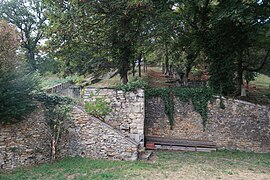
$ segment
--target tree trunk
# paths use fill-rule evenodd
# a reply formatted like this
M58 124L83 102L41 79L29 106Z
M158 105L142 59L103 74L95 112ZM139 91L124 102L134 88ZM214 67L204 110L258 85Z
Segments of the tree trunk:
M120 74L121 80L123 84L127 84L128 82L128 74L129 64L128 57L124 57L126 58L123 58L121 66Z
M123 84L127 84L128 82L128 78L127 74L126 74L122 76L121 79L121 80Z
M173 74L173 67L170 63L169 68L169 74Z
M143 71L145 74L146 70L146 61L144 59L143 64Z
M169 75L169 63L168 50L168 46L166 42L165 47L165 75Z
M247 89L249 89L249 80L246 80Z
M37 69L36 65L35 56L34 50L30 49L28 49L28 61L30 66L32 70L36 70Z
M134 78L135 76L135 67L136 65L134 60L132 63L132 74Z
M141 66L142 54L140 54L138 61L139 75L140 78L141 76Z
M236 96L237 96L241 95L241 91L243 84L243 72L242 61L242 57L240 57L239 59L238 57L237 64L237 87Z
M123 52L120 60L121 60L120 65L120 71L119 69L121 80L123 84L127 84L128 80L128 72L130 67L130 63L129 59L130 61L131 47L131 43L129 42L125 42L126 45L125 48L121 49L122 51Z
M192 66L187 66L189 67L186 67L185 80L187 83L188 81L189 74L192 68Z

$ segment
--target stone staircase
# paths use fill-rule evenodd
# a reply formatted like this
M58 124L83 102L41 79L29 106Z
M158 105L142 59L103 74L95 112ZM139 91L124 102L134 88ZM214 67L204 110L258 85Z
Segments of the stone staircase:
M117 160L137 160L138 156L139 144L132 139L126 136L118 130L96 118L91 116L86 113L82 107L75 106L72 112L72 120L70 123L68 130L68 154L71 156L78 156L95 158L99 158Z

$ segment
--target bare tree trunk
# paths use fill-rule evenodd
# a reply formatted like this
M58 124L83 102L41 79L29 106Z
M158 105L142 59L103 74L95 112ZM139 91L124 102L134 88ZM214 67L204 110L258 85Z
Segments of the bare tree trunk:
M132 72L134 78L135 76L135 67L136 65L134 60L132 63Z
M168 50L168 45L166 42L165 47L165 75L169 75L169 63Z
M247 88L248 90L249 88L249 80L246 80Z
M140 78L141 76L141 66L142 54L140 54L138 61L139 75Z
M32 49L28 49L28 61L30 66L32 70L36 70L38 68L36 66L35 55L34 51Z
M122 49L121 47L121 54L122 54L120 58L120 67L119 71L121 80L123 84L127 84L128 82L128 73L130 66L130 61L132 50L132 45L131 41L124 41L124 45Z
M170 74L174 73L172 71L172 65L170 63L169 68L169 74Z
M128 76L129 64L128 57L123 57L123 60L122 61L120 74L121 80L123 84L127 84L128 82Z
M123 75L121 79L121 80L123 84L127 84L128 83L128 79L127 74L125 75Z
M143 66L143 71L145 74L146 70L146 61L144 59Z
M238 57L237 64L237 89L236 93L237 97L239 95L241 95L241 91L243 84L243 72L242 61L242 57L240 57L239 59Z

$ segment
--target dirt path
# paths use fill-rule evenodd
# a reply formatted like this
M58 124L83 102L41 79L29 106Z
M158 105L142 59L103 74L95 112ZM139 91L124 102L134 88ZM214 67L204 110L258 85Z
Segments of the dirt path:
M152 88L161 88L168 87L171 85L166 83L167 79L161 71L160 69L156 68L149 68L147 72L143 74L143 77L146 82L147 80L148 85Z

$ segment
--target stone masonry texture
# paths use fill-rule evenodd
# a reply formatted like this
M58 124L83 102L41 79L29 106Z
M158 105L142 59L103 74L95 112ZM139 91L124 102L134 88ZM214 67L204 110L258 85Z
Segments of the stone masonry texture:
M105 122L111 126L119 130L124 134L132 139L136 142L140 144L140 147L144 147L144 123L145 115L144 94L144 90L140 89L133 92L125 92L121 90L107 89L98 89L89 87L84 90L84 101L94 101L96 97L103 98L109 103L111 108L111 112L105 117Z
M99 95L106 98L110 103L112 111L106 118L104 122L87 114L82 108L74 106L72 113L71 120L65 122L63 126L63 131L61 137L61 142L57 144L58 148L56 158L61 158L71 156L79 156L95 158L102 158L116 160L136 160L138 157L138 150L144 146L144 90L139 90L127 93L110 89L100 90ZM37 110L30 115L22 122L10 125L0 125L0 170L12 169L23 166L33 165L50 161L51 141L51 131L46 122L43 108L40 106ZM86 89L85 94L97 91L90 88L90 92ZM85 96L88 101L93 97Z
M40 108L28 116L26 120L15 124L9 125L0 125L0 169L11 169L16 168L22 166L26 166L46 162L50 160L50 141L51 133L50 129L46 123L44 118L44 114L41 107Z
M73 120L70 125L68 131L68 150L70 156L79 156L86 157L107 159L118 160L137 160L138 156L138 148L139 144L124 135L119 131L110 126L94 117L89 116L85 111L75 106L72 113Z
M154 136L178 139L187 139L194 140L211 141L215 142L220 149L224 148L229 149L237 149L242 151L265 152L270 152L270 120L269 107L257 105L243 101L228 99L223 100L226 109L220 109L220 99L216 99L208 104L208 115L205 132L203 130L202 119L199 113L195 112L192 102L186 103L181 102L176 98L174 99L175 103L174 125L171 131L168 118L164 112L164 104L162 99L154 97L146 101L145 136Z
M85 101L93 101L95 97L102 97L109 102L112 110L110 114L102 121L89 115L80 107L75 106L71 114L71 119L64 124L64 129L61 137L62 141L58 144L59 150L56 158L61 158L71 156L79 156L95 158L102 158L116 160L136 160L138 157L138 152L144 145L144 134L150 136L155 136L179 139L185 139L209 141L215 142L219 148L236 149L243 151L266 152L270 152L270 118L269 107L257 105L238 100L224 99L225 110L220 108L220 100L216 99L208 104L208 115L205 132L203 129L201 115L195 111L192 102L184 103L175 98L175 123L171 131L168 119L164 112L164 104L161 98L153 98L144 100L144 90L139 90L132 92L126 92L110 89L96 89L87 87L84 94ZM44 111L41 105L37 110L28 116L24 121L10 125L0 125L0 170L12 169L23 166L28 166L50 161L50 154L51 132L50 128L45 121Z

